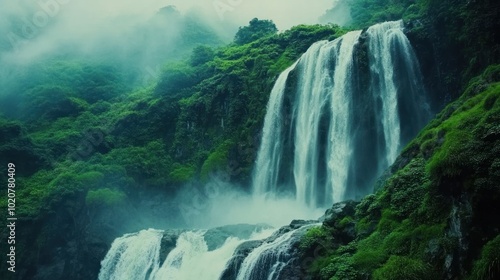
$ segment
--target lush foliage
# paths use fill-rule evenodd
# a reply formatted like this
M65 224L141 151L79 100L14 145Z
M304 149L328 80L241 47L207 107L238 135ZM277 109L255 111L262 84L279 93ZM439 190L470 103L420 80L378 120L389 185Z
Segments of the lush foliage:
M235 36L234 40L236 44L246 44L261 38L272 35L276 34L278 30L274 23L269 20L260 20L255 18L250 21L249 26L241 27L239 29Z

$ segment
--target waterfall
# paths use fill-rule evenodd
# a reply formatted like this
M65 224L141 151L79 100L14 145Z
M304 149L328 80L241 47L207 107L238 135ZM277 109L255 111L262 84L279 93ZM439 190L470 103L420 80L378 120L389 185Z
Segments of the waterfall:
M320 169L318 144L321 136L321 120L329 104L332 110L330 125L328 174L331 182L334 187L326 189L322 197L333 195L338 198L342 197L345 185L346 175L345 169L348 167L350 158L350 139L348 135L350 107L349 93L352 81L353 49L361 33L361 31L353 31L331 42L324 41L314 44L300 60L299 65L301 73L298 83L295 122L295 154L293 171L296 187L296 197L298 201L314 207L318 196L315 189L309 186L317 186L319 178L318 173Z
M330 132L328 146L328 166L327 170L328 177L326 191L323 196L328 198L330 191L333 197L333 201L339 201L343 199L347 182L347 172L350 162L352 145L349 131L351 123L352 106L349 94L353 91L353 72L353 59L354 47L358 40L361 33L359 30L355 32L351 32L341 37L341 45L336 53L335 60L335 73L333 79L333 87L331 91L331 101L330 99L331 113ZM311 201L309 205L315 206Z
M150 275L155 274L159 267L159 262L161 239L163 235L162 231L149 229L133 234L129 234L117 239L112 243L111 248L104 259L101 263L101 270L98 279L103 280L140 279L148 279Z
M371 87L373 94L382 101L382 121L385 138L386 147L386 165L390 165L396 158L401 146L401 128L399 107L409 105L414 108L403 108L409 113L416 114L411 117L418 121L420 125L423 122L421 114L426 114L426 108L419 108L414 106L425 106L422 101L417 99L424 91L419 67L414 52L408 39L403 32L403 21L396 21L373 25L367 31L369 38L369 43L372 78ZM404 104L405 100L400 97L398 101L398 94L406 94L411 104ZM406 83L410 85L405 87L402 83ZM415 125L410 123L405 123L405 125ZM415 135L410 135L408 139ZM402 61L399 64L398 59Z
M333 41L321 41L313 44L301 58L279 76L270 95L263 127L262 138L253 175L253 201L260 202L267 195L280 196L284 193L294 193L293 207L299 209L303 206L318 208L349 198L359 198L371 192L376 178L393 163L400 149L424 126L430 115L425 100L425 93L418 63L410 44L403 31L403 23L399 21L377 24L364 31L352 31ZM269 228L247 227L240 225L203 231L185 231L177 234L175 247L168 252L162 246L164 232L150 229L116 238L102 263L98 279L148 279L152 280L175 279L205 279L272 280L297 278L300 268L297 262L297 243L306 231L314 225L296 222L270 235ZM240 210L260 219L259 213L267 214L275 209L286 209L273 200L273 210L259 206L259 212L252 211L231 196L229 205L239 205ZM224 212L236 215L234 209L223 208ZM221 198L217 203L225 205Z
M404 34L402 21L380 23L364 31L352 31L333 41L321 41L314 44L295 64L280 75L271 93L265 118L262 140L254 170L253 189L256 195L271 194L278 195L291 187L298 203L312 207L323 207L342 200L359 198L371 192L376 178L393 163L402 146L408 142L428 120L425 99L425 93L417 60L409 42ZM284 107L285 99L292 103L291 115ZM293 174L293 178L282 179L278 174ZM281 162L290 160L294 163L286 165ZM286 144L294 147L285 151Z
M267 107L267 113L265 117L263 131L262 142L260 146L256 163L254 174L254 192L258 195L262 195L269 191L276 192L280 162L282 154L282 143L281 139L282 131L282 101L285 90L287 78L290 72L294 69L296 64L294 64L283 72L278 78L272 91Z
M209 252L204 236L205 232L201 231L196 232L190 231L180 235L177 241L177 246L168 255L163 265L154 276L149 279L155 280L197 279L217 280L231 257L236 248L242 241L237 238L233 237L228 238L224 244L219 248Z
M237 276L236 280L256 280L267 279L271 280L276 279L283 279L282 273L283 269L287 267L293 259L293 246L306 230L312 227L312 225L306 225L281 235L274 240L264 243L255 249L246 257L241 266Z
M229 262L238 246L247 241L260 240L268 237L275 231L270 229L255 227L255 231L247 236L236 230L229 236L217 236L218 232L214 229L215 233L208 235L206 231L185 231L177 237L176 246L169 252L164 260L160 259L160 254L162 243L163 231L151 229L132 234L127 234L115 240L102 263L99 275L99 280L125 279L144 280L174 280L195 279L218 280ZM210 248L206 240L211 238L216 240L211 243L215 248ZM222 237L225 241L220 244L214 245L218 239Z

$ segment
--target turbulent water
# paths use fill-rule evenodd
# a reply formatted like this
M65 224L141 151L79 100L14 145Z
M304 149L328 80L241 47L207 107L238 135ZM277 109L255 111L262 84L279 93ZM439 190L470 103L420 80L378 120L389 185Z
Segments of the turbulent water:
M196 232L184 232L178 237L176 248L169 253L163 265L150 279L166 280L173 279L218 279L226 264L228 262L237 246L244 242L238 238L232 237L228 238L224 244L219 248L210 252L208 246L204 238L204 232L200 231ZM211 264L206 266L200 264Z
M163 235L162 231L154 230L144 230L135 234L128 234L115 240L105 258L101 263L101 269L98 280L145 279L149 279L149 275L154 275L159 268L161 240Z
M283 270L288 266L293 258L293 245L301 235L297 233L302 233L311 226L307 225L288 232L269 242L265 242L260 246L254 249L244 260L238 272L236 280L249 280L272 279L287 279L282 274Z
M266 200L270 197L282 198L290 194L295 197L294 208L320 208L348 198L358 198L372 191L374 181L395 159L402 146L410 140L427 121L428 115L419 67L411 46L403 31L403 23L399 21L375 25L364 31L352 31L333 41L321 41L316 43L294 64L280 75L271 93L267 107L262 138L253 177L254 201ZM204 231L186 231L175 237L176 247L165 253L164 232L150 229L116 239L102 263L99 279L167 279L276 280L297 278L297 243L306 230L313 225L296 225L278 231L270 237L271 232L260 229L261 234L240 234L246 231L239 224L230 232L227 228ZM229 206L221 199L216 202L223 205L219 218L225 214L237 215L244 211L258 219L285 211L274 199L273 209L262 207L257 211L246 208L231 196Z
M349 198L358 198L370 192L375 180L395 159L403 144L413 137L425 123L428 117L422 80L415 55L409 42L403 32L403 23L398 21L379 24L371 27L365 32L353 31L331 42L321 41L316 43L290 68L281 74L271 94L265 119L262 141L255 167L253 186L256 195L292 192L299 203L314 207L322 207Z
M274 230L263 230L256 232L247 238L227 237L224 242L215 248L210 249L207 243L207 231L186 231L178 236L175 248L170 251L165 260L160 260L161 241L163 236L163 231L149 229L133 234L128 234L115 240L101 265L101 270L99 274L99 280L112 279L132 279L137 280L146 279L150 280L191 279L218 280L228 268L228 264L237 248L245 242L261 240L261 244L254 249L244 260L238 273L237 279L265 279L269 276L274 279L273 275L279 275L290 259L292 244L301 236L296 233L305 231L311 225L305 225L269 240L267 238Z

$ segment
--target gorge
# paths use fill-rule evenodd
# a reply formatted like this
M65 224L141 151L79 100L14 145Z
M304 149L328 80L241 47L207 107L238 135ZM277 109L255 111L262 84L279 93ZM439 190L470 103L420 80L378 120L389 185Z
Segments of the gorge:
M423 126L430 116L418 63L408 40L404 34L402 21L380 23L363 31L352 31L333 41L321 41L316 43L295 63L280 75L270 95L263 131L261 145L256 162L253 183L253 196L265 196L269 203L290 191L298 205L323 209L334 203L350 199L358 199L370 193L377 177L394 162L399 151ZM122 237L115 241L102 264L99 280L128 278L145 279L224 279L225 270L232 269L237 280L280 279L293 279L283 271L294 265L293 261L297 256L294 246L313 224L307 224L284 232L277 231L271 238L261 240L238 265L232 264L238 248L251 241L232 236L213 250L208 250L203 231L186 231L178 236L176 247L168 254L165 261L159 258L162 236L161 231L150 230ZM366 53L366 69L363 69L362 53ZM364 84L363 79L370 83Z

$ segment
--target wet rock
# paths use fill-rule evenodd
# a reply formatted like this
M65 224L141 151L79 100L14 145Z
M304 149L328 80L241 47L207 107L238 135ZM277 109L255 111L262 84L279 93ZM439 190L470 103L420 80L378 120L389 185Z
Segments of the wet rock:
M240 268L245 258L249 255L251 251L260 246L265 241L261 240L257 240L253 241L249 241L245 242L238 246L230 261L228 263L225 269L220 278L220 280L232 280L236 279Z
M357 202L350 200L351 201L347 201L334 204L332 207L325 212L324 216L321 217L320 220L326 226L334 227L335 223L337 222L348 216L354 216L358 202Z

